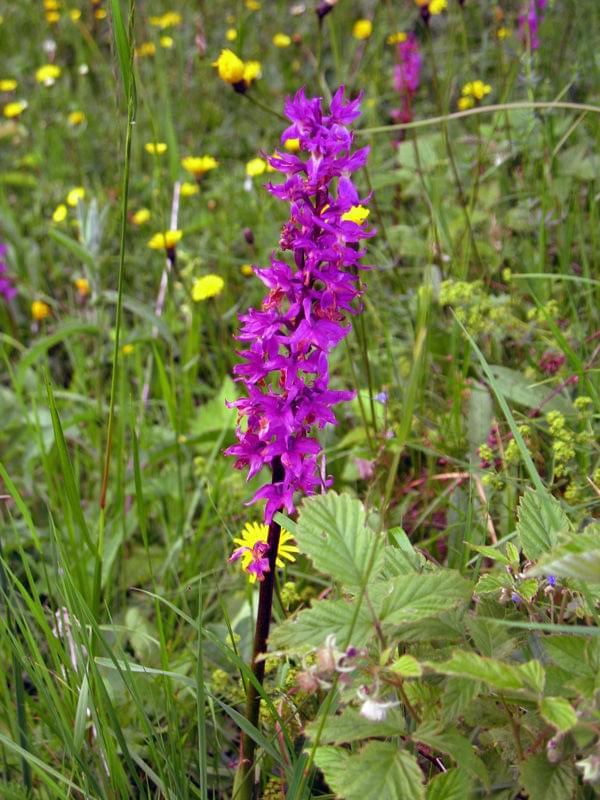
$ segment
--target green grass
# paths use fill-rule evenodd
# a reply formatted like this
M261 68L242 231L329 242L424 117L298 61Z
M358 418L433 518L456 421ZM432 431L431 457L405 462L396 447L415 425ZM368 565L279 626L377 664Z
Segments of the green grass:
M487 2L455 3L425 31L413 2L339 2L319 26L312 2L296 17L282 0L251 12L244 3L142 2L105 1L106 19L93 20L89 2L63 3L58 24L49 25L39 2L24 0L1 9L2 78L15 78L20 86L0 101L25 98L29 105L19 119L0 121L0 236L18 297L0 308L0 798L230 798L242 727L257 741L264 797L333 797L302 739L305 725L339 706L340 695L323 691L299 700L292 688L301 664L292 653L269 659L259 729L242 720L257 597L236 565L227 565L234 536L261 512L244 505L261 480L246 481L221 451L235 440L235 413L224 405L242 390L232 381L237 315L263 297L260 282L240 271L244 264L266 265L288 211L261 187L271 176L246 179L245 162L279 146L284 98L304 84L309 94L328 94L342 82L365 95L356 141L373 149L359 188L374 192L370 219L379 231L368 247L364 313L332 360L335 388L355 388L358 398L339 408L339 426L321 434L334 487L364 501L373 530L386 531L392 547L398 526L429 559L476 581L491 565L472 548L514 542L519 500L530 486L555 497L577 531L598 517L600 466L598 166L600 13L594 0L555 0L546 11L538 52L525 51L517 35L518 2L502 3L511 36L500 42L494 10ZM526 640L520 660L535 658L542 634L597 630L598 584L567 584L557 607L520 607L511 618ZM422 82L413 104L414 123L393 126L389 111L401 103L391 83L396 49L385 43L389 33L416 28L423 53ZM315 600L323 590L344 593L304 555L279 576L276 623ZM263 75L244 98L219 81L212 64L233 28L236 52L263 63ZM191 197L175 192L175 183L194 180L179 167L182 156L207 153L220 162ZM164 253L146 247L152 234L168 228L175 212L182 236L175 264L166 269ZM478 77L493 86L480 108L456 113L461 86ZM214 272L226 281L221 295L196 304L190 295L194 279ZM500 788L473 796L518 797L519 780L489 768ZM85 199L60 223L52 212L76 185L85 187ZM34 70L54 57L63 71L51 88L36 83ZM150 24L150 15L179 10L183 24L162 32ZM352 24L363 15L374 19L373 36L362 43L352 38ZM497 424L494 464L482 466L478 450ZM35 323L29 310L34 299L48 303L49 318ZM298 39L287 49L274 48L271 37L282 30ZM595 796L578 772L572 797ZM142 207L151 210L151 222L136 227L130 216ZM582 737L572 744L573 760L593 746ZM543 368L546 353L564 357L555 372ZM150 156L144 144L166 141L166 154ZM154 56L132 56L144 41L156 44ZM562 434L546 416L552 409L564 414ZM295 600L282 603L286 580L295 583ZM264 789L270 777L282 777L279 795ZM73 280L88 279L90 295L80 297ZM83 109L84 123L69 126L67 114ZM173 37L173 48L160 47L164 34ZM488 611L501 625L499 603Z

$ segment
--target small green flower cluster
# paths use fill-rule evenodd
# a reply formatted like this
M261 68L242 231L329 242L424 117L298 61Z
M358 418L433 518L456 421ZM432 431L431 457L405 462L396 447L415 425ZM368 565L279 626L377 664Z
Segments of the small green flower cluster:
M563 477L566 473L569 462L575 457L576 451L576 433L568 427L565 416L560 411L554 410L545 415L551 439L551 447L554 460L554 473L556 477Z
M452 306L459 321L474 335L507 329L510 325L511 315L507 313L511 298L505 295L496 296L485 293L483 282L479 280L471 282L463 281L446 280L441 283L439 291L439 303L443 306Z

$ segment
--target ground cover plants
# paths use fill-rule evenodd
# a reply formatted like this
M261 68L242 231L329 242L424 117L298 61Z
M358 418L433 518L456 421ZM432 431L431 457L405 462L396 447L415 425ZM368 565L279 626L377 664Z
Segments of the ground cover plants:
M433 800L590 800L600 787L600 544L598 178L600 10L594 0L346 0L194 2L190 0L24 0L0 5L0 648L0 798L169 798L314 798Z

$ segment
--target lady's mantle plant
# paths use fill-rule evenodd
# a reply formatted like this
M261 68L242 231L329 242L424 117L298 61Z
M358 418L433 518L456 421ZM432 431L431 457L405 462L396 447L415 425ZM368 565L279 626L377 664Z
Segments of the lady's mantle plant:
M349 332L348 316L360 311L359 269L363 268L361 242L375 234L365 225L369 213L352 180L352 174L365 165L370 148L352 150L353 136L347 126L359 117L360 98L347 102L343 87L336 92L326 114L320 98L307 98L303 89L285 103L285 112L291 123L281 138L299 140L299 154L278 152L269 159L271 166L285 176L284 182L266 187L273 195L290 204L290 215L280 234L280 253L273 252L269 268L254 270L268 290L260 308L252 308L240 318L241 363L235 367L236 380L245 384L246 396L231 404L238 409L237 442L225 452L236 457L235 467L248 470L248 480L268 467L272 478L256 492L250 503L265 499L265 522L269 525L267 541L254 544L248 561L248 548L239 548L231 558L246 557L247 568L261 583L252 668L259 684L264 678L264 661L256 657L266 649L271 613L274 574L281 528L273 519L277 511L295 512L295 493L312 494L331 483L318 459L322 449L314 431L336 422L332 406L353 396L351 392L330 389L329 353ZM236 789L241 799L251 794L254 741L243 733ZM246 716L253 726L257 725L260 697L253 683L248 688Z

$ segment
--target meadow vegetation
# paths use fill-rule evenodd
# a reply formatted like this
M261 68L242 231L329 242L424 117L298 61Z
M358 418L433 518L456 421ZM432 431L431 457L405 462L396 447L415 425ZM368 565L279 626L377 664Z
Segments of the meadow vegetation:
M595 0L146 0L19 0L0 7L0 800L258 798L374 800L592 800L600 787L600 226L600 8Z

